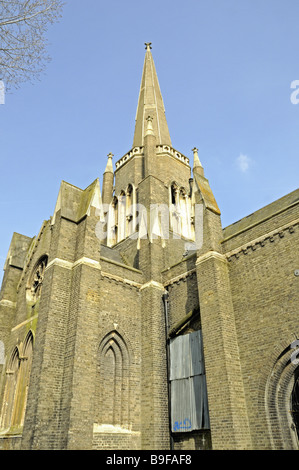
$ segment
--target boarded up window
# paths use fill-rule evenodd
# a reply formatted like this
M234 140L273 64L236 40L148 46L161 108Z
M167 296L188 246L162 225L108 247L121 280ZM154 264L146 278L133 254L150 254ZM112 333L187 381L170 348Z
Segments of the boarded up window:
M203 356L202 339L201 330L189 334L180 336L170 340L170 376L171 398L171 423L173 432L185 432L203 429L210 429L209 420L206 381Z

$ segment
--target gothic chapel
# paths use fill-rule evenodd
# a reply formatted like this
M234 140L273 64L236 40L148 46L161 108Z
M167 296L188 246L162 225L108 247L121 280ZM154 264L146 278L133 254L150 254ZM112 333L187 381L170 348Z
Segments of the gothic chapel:
M101 190L98 178L84 190L62 181L53 216L42 223L39 234L32 238L14 232L6 261L0 297L0 348L3 358L0 364L0 449L46 450L97 449L101 450L298 449L299 421L299 189L225 228L221 226L221 214L195 147L192 162L172 145L150 43L147 43L132 148L116 162L109 153Z

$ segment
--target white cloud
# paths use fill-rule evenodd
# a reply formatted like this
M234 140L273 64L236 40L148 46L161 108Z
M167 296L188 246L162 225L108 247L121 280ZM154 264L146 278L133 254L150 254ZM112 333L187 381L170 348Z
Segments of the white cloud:
M246 155L242 154L241 153L237 159L236 159L238 167L239 167L240 171L244 173L247 172L251 163L251 159Z

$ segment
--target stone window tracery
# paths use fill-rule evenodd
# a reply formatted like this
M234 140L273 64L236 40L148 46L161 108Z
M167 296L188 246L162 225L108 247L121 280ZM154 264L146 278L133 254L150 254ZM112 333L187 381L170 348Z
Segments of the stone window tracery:
M42 285L43 283L46 266L47 266L48 258L49 257L45 256L40 259L40 260L35 267L31 275L28 288L27 289L28 296L28 300L35 302L38 300L41 294Z

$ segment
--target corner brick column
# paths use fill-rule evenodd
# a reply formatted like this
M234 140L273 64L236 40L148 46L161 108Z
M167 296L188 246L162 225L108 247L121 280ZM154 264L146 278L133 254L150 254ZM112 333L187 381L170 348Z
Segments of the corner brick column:
M67 443L67 450L92 450L94 416L96 376L96 370L97 364L96 357L98 345L98 333L101 273L99 263L84 260L73 267L72 295L70 306L69 337L67 347L67 359L70 363L65 371L66 377L64 393L70 396L66 403L69 409L66 413L66 419L69 419L69 425Z
M142 335L141 339L142 349L142 365L141 390L142 388L141 403L142 439L142 448L150 450L161 449L169 449L170 444L169 429L168 404L167 369L165 331L165 321L163 307L162 297L164 290L162 286L152 281L142 287L141 293L142 297Z
M251 441L241 369L229 279L227 261L224 255L214 251L210 251L198 257L196 264L204 351L211 430L212 444L214 450L224 450L228 449L239 450L251 448Z

